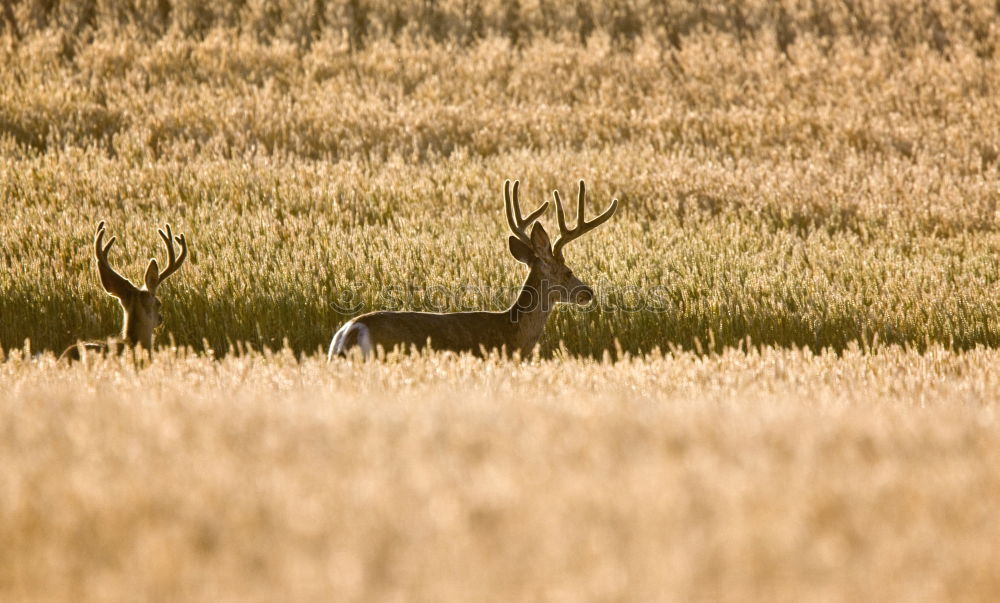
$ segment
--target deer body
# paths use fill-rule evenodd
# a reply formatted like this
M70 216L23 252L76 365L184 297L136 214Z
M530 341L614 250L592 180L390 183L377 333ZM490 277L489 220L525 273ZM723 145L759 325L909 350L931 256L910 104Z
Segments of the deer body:
M187 247L184 235L173 236L170 225L166 225L166 231L157 231L166 244L168 252L168 267L161 272L155 259L151 259L145 273L143 286L137 287L110 267L108 254L116 239L112 238L104 246L105 224L102 220L98 227L95 239L95 253L101 283L107 293L118 300L123 312L123 326L119 341L121 350L127 347L152 350L155 329L162 323L161 302L156 296L158 286L184 263L187 253ZM84 351L101 353L108 351L109 342L79 342L66 349L61 355L60 359L78 360ZM181 245L181 254L177 258L173 244L174 239Z
M531 272L523 285L518 300L507 310L495 312L481 311L446 313L378 311L362 315L346 323L336 334L331 346L330 356L339 355L356 346L367 356L381 346L384 350L422 348L430 341L434 349L478 354L485 350L504 350L524 356L532 351L542 333L551 308L535 302L536 292L542 289L541 279L537 270Z
M547 209L547 202L522 219L518 196L518 182L514 183L512 200L508 180L504 186L506 216L513 235L508 240L511 255L530 268L516 301L506 310L495 312L483 311L444 313L378 311L362 315L347 322L336 332L330 346L328 359L346 355L351 349L359 349L366 358L380 347L384 350L422 348L429 344L433 349L478 354L495 350L525 356L531 353L543 332L546 321L555 303L569 303L588 304L594 297L593 291L576 277L565 264L561 251L564 244L609 219L616 209L617 200L598 218L588 223L583 218L585 186L581 180L577 228L567 229L558 192L554 192L561 233L560 238L553 247L543 227L536 222L530 236L524 231Z

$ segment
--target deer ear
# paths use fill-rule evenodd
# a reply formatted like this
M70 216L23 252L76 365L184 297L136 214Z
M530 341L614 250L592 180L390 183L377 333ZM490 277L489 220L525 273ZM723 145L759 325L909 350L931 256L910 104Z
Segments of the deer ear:
M541 254L545 252L551 253L551 246L549 236L541 224L536 222L531 232L530 238L531 238L532 245L536 254Z
M155 291L159 281L159 275L158 266L155 258L150 260L144 276L144 282L148 291Z
M508 241L509 245L509 249L514 258L520 262L529 265L536 260L536 256L533 250L527 245L514 236L510 236Z

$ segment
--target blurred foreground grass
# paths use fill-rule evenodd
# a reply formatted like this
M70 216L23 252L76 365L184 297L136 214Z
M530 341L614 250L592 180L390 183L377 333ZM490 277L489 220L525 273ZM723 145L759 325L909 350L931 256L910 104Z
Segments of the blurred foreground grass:
M867 355L852 347L840 355L783 350L703 356L685 353L608 363L571 359L520 364L449 356L403 357L380 363L297 361L291 352L210 359L165 351L145 370L113 360L71 367L15 354L0 365L0 599L7 601L203 601L328 600L499 601L997 600L1000 526L995 514L1000 500L999 353L981 349L959 354L934 346L923 354L887 347Z

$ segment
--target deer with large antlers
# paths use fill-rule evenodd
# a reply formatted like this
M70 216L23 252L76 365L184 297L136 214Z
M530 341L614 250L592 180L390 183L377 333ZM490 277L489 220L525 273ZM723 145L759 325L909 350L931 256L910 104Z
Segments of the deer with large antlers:
M384 350L422 348L429 344L434 349L477 354L497 350L526 355L532 351L541 335L549 314L555 303L589 304L594 296L593 290L577 278L566 264L563 251L566 244L609 220L617 209L617 199L598 217L588 222L584 217L586 187L580 180L576 226L568 229L559 192L553 191L560 237L553 246L543 226L536 222L549 206L547 201L523 218L519 201L519 181L513 183L513 195L509 179L504 184L505 215L511 232L508 242L510 253L529 268L529 272L514 303L506 310L495 312L483 311L444 313L377 311L354 318L343 325L333 336L327 359L346 355L351 349L358 349L366 358L379 348ZM525 230L534 223L529 236Z
M154 330L162 323L161 302L156 296L157 288L182 265L187 255L187 243L183 234L174 236L168 223L165 230L158 229L159 234L166 244L168 257L168 266L161 272L155 258L150 260L144 275L144 286L137 287L111 267L107 255L117 239L113 236L105 245L103 241L106 231L103 220L98 226L94 242L95 253L101 284L107 293L118 299L124 314L123 327L119 343L134 348L142 348L147 351L152 350ZM107 343L79 342L66 349L59 358L77 360L85 350L100 352L108 351ZM177 256L174 245L175 240L180 245L181 253Z

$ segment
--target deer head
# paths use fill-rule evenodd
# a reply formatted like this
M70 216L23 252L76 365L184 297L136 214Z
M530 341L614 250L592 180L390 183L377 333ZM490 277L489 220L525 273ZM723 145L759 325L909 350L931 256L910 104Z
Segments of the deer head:
M546 231L540 223L535 223L529 236L525 231L526 227L536 220L548 208L548 202L543 203L540 207L523 219L519 208L518 181L514 182L512 195L509 179L504 185L504 196L507 221L512 233L508 241L511 254L537 274L541 298L549 308L554 303L575 303L581 305L589 304L594 298L593 290L577 278L566 264L563 249L566 244L606 222L616 211L618 202L615 198L606 210L594 220L587 222L584 216L586 190L584 181L580 180L577 219L577 225L572 229L567 227L559 191L553 191L560 234L559 238L553 246Z
M186 240L183 234L174 237L170 225L166 224L166 232L158 228L158 233L167 246L168 262L166 269L161 272L155 258L150 260L144 275L144 283L142 287L138 287L115 271L109 264L108 254L117 237L112 237L105 246L103 242L105 231L105 224L102 220L98 225L95 241L95 251L101 283L107 293L118 299L124 314L124 323L122 335L131 346L141 345L148 350L152 347L153 330L162 323L161 302L156 296L158 286L179 268L186 258L187 252ZM175 254L174 239L181 245L181 253L179 257Z

